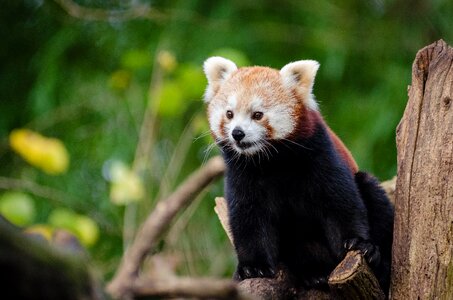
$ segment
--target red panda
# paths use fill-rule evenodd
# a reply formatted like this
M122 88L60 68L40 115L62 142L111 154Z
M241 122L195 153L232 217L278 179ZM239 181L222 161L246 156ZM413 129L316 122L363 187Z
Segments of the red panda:
M239 280L254 277L273 277L280 265L288 270L295 282L309 288L327 288L327 278L349 249L360 250L373 268L384 290L388 290L389 284L393 220L393 208L376 179L368 174L360 171L350 152L325 122L318 109L312 90L319 63L313 60L305 60L289 63L280 70L264 67L250 67L238 68L232 61L219 57L211 57L204 62L204 70L209 83L204 96L212 136L221 149L227 167L225 179L225 194L228 205L230 225L238 260L235 278Z

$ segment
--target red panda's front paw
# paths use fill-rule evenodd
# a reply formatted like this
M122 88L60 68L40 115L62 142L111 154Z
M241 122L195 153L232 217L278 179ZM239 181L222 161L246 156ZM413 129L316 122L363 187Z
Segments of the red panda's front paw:
M344 243L344 248L348 251L353 250L357 250L361 252L370 266L375 266L379 265L381 257L380 256L380 252L379 247L375 245L368 240L364 240L359 238L354 238L352 239L346 240Z
M250 278L271 278L275 276L275 270L274 268L270 266L265 264L259 265L243 264L239 263L235 273L234 275L234 279L240 281Z

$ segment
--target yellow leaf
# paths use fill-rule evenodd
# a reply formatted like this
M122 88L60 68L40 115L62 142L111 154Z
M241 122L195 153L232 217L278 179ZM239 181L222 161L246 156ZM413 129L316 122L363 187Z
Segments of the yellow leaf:
M75 227L77 235L77 236L84 245L89 247L95 244L99 237L99 229L96 223L90 218L82 215L78 215L76 219Z
M25 160L32 165L40 169L49 174L54 175L64 173L67 171L69 164L69 155L64 145L60 140L53 138L49 138L27 129L17 129L10 132L9 141L12 149L16 152Z
M175 57L171 52L164 50L159 52L157 59L157 61L162 69L163 70L169 73L173 71L177 66L177 61Z
M74 212L64 208L58 208L53 210L48 219L48 223L57 228L63 229L67 230L76 236L84 246L91 246L95 244L99 237L99 230L98 226L95 221L90 218L86 216L75 213Z
M110 196L111 200L114 204L121 205L127 204L131 202L139 201L143 199L145 193L145 189L142 180L135 172L131 170L124 164L120 162L115 162L117 163L113 164L110 170L110 177L112 182L110 190Z

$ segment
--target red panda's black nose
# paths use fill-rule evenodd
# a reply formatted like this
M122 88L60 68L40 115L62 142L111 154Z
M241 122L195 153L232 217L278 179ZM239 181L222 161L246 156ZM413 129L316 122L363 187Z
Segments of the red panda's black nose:
M232 134L233 138L238 142L242 140L245 136L245 134L242 130L241 128L237 127L234 130L233 128Z

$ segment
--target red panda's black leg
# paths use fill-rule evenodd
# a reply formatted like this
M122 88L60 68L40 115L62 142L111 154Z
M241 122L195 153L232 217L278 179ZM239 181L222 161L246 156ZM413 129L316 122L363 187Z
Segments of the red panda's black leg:
M274 277L275 271L278 244L276 231L270 222L266 223L260 221L266 212L261 210L255 205L253 211L248 210L245 201L232 205L230 212L230 225L232 232L238 260L238 265L234 277L237 281L249 278L262 277Z
M346 217L340 213L336 214L335 213L326 218L325 227L326 236L329 241L329 246L333 254L341 261L348 251L356 250L360 251L371 266L377 266L380 262L380 248L370 239L370 230L367 218L367 212L359 196L351 202L357 203L351 207L355 208L353 211L349 210L349 216Z
M241 280L249 278L264 277L274 277L275 273L275 257L270 250L275 247L269 244L270 240L260 236L248 236L243 233L237 232L233 234L235 240L234 244L237 252L238 264L234 277L237 280ZM263 244L264 240L267 245Z
M247 251L247 253L238 253L238 265L236 271L234 275L234 279L239 280L243 280L249 278L266 277L270 278L275 276L275 263L270 259L265 256L269 256L263 252L266 250L258 247L260 246L254 245L256 246L248 250L254 249L251 251ZM241 246L236 246L237 249Z

